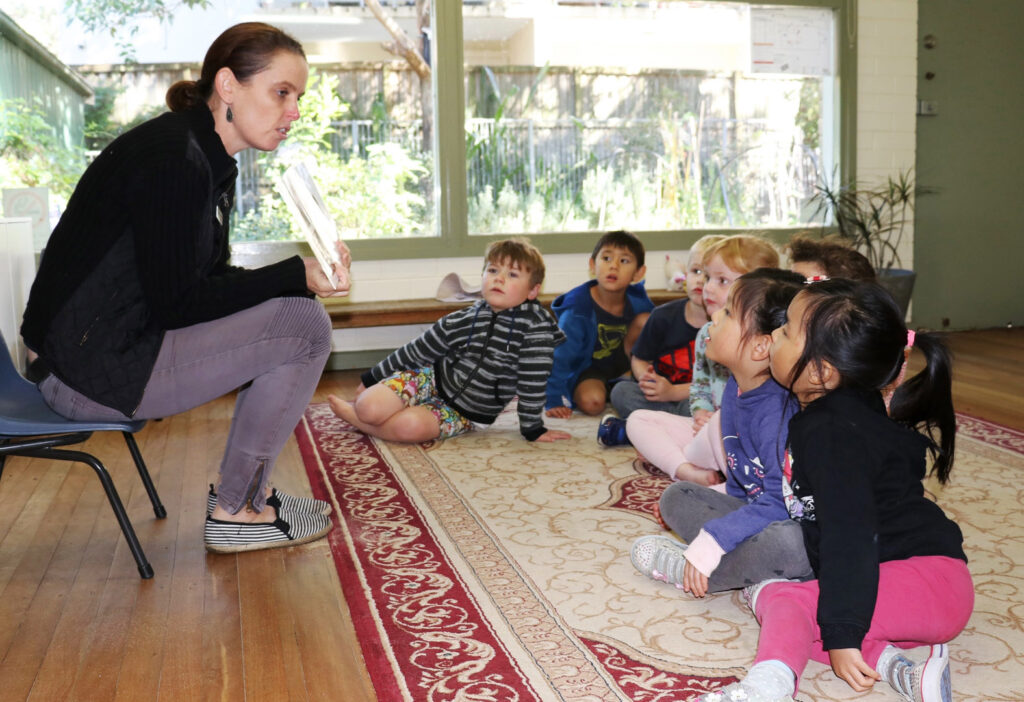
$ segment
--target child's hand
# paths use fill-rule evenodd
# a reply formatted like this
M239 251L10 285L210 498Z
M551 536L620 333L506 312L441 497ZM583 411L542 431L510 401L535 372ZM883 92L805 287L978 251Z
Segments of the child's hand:
M712 415L713 412L706 410L696 410L693 414L692 418L693 420L693 433L696 435L700 429L705 425Z
M702 598L707 594L708 582L708 578L687 561L684 567L683 582L683 589L695 597Z
M572 409L564 406L554 407L546 410L545 414L549 417L560 418L565 419L571 417L572 413Z
M670 402L679 401L684 398L677 396L682 388L669 382L668 379L655 373L643 375L638 384L646 399L653 402ZM688 386L686 390L688 396Z
M859 649L853 648L833 649L828 652L831 666L836 675L845 681L857 692L863 692L872 688L873 684L881 678L880 674L865 662Z
M559 440L567 440L572 438L570 434L564 431L552 430L548 430L536 439L537 442L553 442Z

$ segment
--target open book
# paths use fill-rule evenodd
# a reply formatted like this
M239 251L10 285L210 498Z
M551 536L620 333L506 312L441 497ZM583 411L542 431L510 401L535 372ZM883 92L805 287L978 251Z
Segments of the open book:
M337 283L332 264L340 262L335 246L338 236L337 226L331 217L317 187L304 163L300 162L289 167L277 181L277 188L292 213L299 223L302 231L324 273L335 288Z

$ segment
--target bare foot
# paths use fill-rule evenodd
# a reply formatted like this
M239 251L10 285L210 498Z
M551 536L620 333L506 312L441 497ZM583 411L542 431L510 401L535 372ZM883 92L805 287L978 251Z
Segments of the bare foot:
M328 395L328 402L333 412L339 417L350 423L354 423L357 419L353 403L344 400L334 395Z
M675 480L685 480L696 484L710 487L724 481L724 477L716 470L709 470L694 465L690 463L684 462L679 465L676 469L674 477Z

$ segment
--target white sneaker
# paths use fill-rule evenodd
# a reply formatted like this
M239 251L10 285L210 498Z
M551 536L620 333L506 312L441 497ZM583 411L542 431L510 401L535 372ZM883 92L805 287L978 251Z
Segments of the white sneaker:
M951 682L949 666L949 650L946 644L931 645L929 657L924 661L916 664L901 653L893 657L887 671L879 671L890 685L907 700L914 702L952 702Z
M678 589L683 589L683 574L686 562L685 557L686 545L672 538L661 535L649 535L638 538L631 547L631 561L635 568L649 578L674 585Z
M756 602L758 596L765 586L773 583L784 582L799 582L799 581L781 578L773 578L764 580L760 582L746 587L742 589L742 594L752 613L756 614Z

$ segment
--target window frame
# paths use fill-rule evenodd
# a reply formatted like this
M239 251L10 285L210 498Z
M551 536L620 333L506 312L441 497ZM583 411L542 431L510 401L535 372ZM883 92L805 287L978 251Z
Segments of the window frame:
M467 167L465 156L465 109L462 1L432 2L435 138L438 236L429 236L347 241L355 261L478 257L490 242L509 237L510 233L468 234ZM837 59L838 101L836 133L839 141L839 182L850 182L856 171L856 0L742 0L754 6L796 6L829 8L837 13ZM747 232L749 228L702 229L635 231L649 250L683 250L705 234L727 234ZM282 242L241 242L233 244L233 252L251 264L270 262L295 254L309 256L312 252L304 241ZM544 248L544 254L590 253L593 243L593 232L524 233ZM759 231L781 244L795 233L807 230L807 226L788 228L773 228Z

